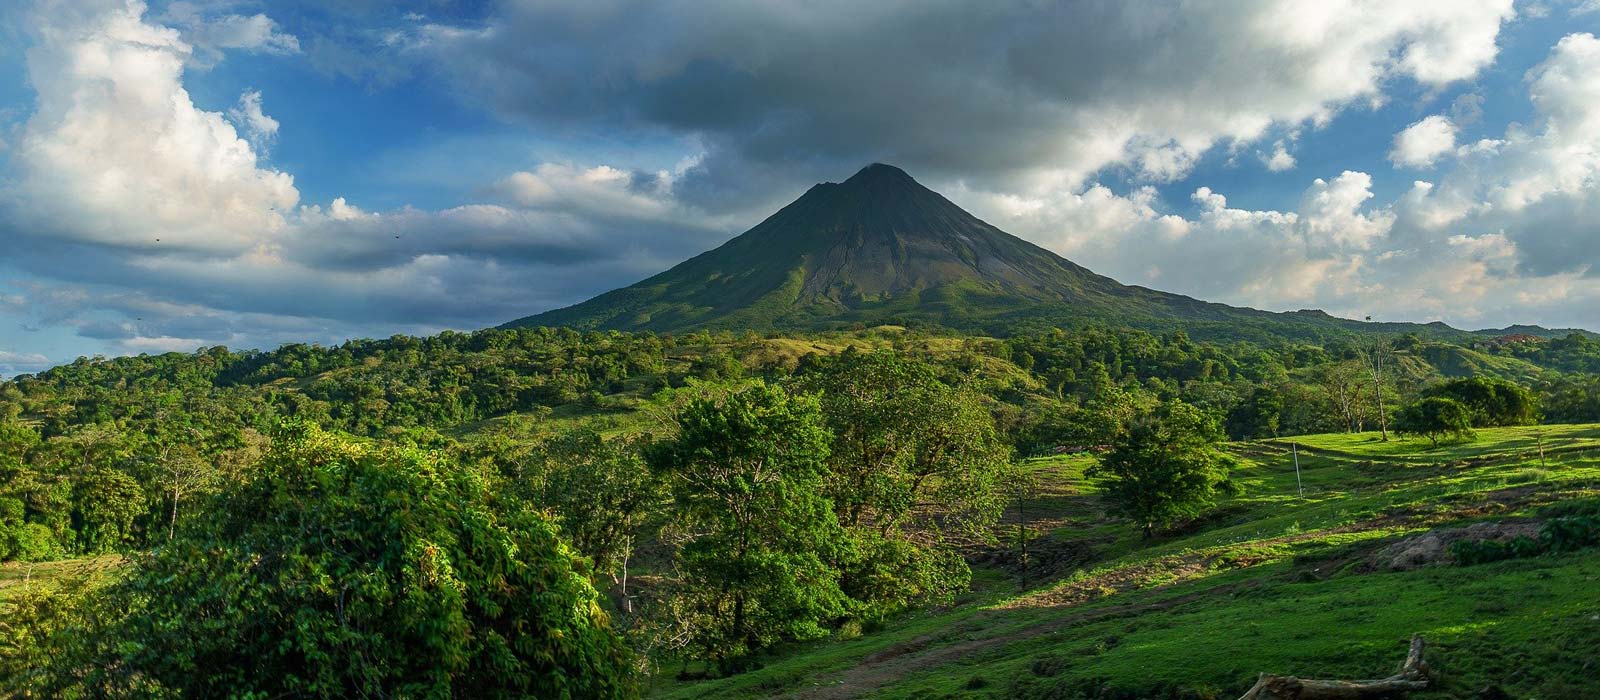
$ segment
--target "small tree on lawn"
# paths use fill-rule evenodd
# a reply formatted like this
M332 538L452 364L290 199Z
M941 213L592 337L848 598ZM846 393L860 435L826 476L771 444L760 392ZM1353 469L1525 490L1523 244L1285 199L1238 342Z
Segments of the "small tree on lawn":
M1441 438L1450 437L1462 440L1473 439L1472 423L1473 413L1465 404L1450 398L1435 396L1421 399L1405 407L1396 417L1396 428L1399 433L1427 437L1436 448Z
M1087 471L1089 476L1103 479L1101 485L1115 512L1139 522L1146 538L1151 537L1156 526L1165 526L1181 518L1194 517L1209 508L1218 492L1230 492L1234 488L1228 480L1229 459L1217 449L1222 433L1215 420L1194 406L1175 401L1135 417L1113 441L1112 449Z

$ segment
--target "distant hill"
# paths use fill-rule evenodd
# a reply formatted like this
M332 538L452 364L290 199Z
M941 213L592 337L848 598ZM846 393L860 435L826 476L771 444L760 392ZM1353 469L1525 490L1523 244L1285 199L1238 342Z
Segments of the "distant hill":
M822 183L742 235L646 280L575 305L519 319L504 327L543 326L672 332L700 329L817 330L880 324L931 325L1003 335L1023 329L1097 321L1155 330L1183 329L1199 336L1238 338L1285 337L1317 339L1360 332L1414 332L1431 337L1464 340L1473 335L1442 324L1364 323L1313 311L1274 313L1207 302L1184 296L1116 282L980 220L894 166L873 163L842 183ZM1551 331L1518 327L1518 331L1551 336Z

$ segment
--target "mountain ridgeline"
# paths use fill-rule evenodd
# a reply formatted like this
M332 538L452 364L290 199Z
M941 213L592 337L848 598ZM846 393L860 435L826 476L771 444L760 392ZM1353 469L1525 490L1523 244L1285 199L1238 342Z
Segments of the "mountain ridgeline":
M821 183L755 227L722 245L632 286L608 292L578 304L513 321L505 327L564 326L585 329L674 332L702 329L821 330L885 324L920 325L1004 335L1028 329L1096 321L1156 330L1183 329L1202 337L1255 338L1272 336L1313 339L1366 331L1413 332L1428 336L1458 338L1470 335L1442 324L1365 324L1315 311L1276 313L1206 302L1185 296L1121 284L984 222L893 166L873 163L842 183ZM1536 335L1556 335L1539 328Z

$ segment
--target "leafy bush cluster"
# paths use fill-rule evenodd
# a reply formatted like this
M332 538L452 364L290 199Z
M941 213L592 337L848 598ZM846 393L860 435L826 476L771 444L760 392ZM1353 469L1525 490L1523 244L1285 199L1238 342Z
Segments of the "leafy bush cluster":
M1537 538L1521 536L1508 540L1461 540L1452 544L1452 553L1457 563L1464 566L1504 560L1535 557L1548 553L1564 553L1600 545L1600 516L1565 516L1548 519L1543 525Z

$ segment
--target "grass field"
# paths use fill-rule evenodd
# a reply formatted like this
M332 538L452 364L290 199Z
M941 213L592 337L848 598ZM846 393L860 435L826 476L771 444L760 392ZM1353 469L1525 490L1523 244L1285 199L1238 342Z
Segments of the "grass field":
M1307 436L1230 446L1243 494L1220 504L1211 517L1146 541L1131 525L1107 517L1083 473L1087 456L1036 460L1026 465L1041 487L1023 506L1037 566L1024 590L1019 570L992 565L976 574L979 588L955 608L913 615L858 639L823 642L778 651L759 670L720 680L679 683L664 673L651 692L661 698L1228 698L1238 697L1264 671L1312 677L1363 678L1386 676L1400 663L1409 636L1423 634L1437 682L1418 698L1474 697L1495 687L1516 698L1600 698L1600 549L1467 566L1446 563L1395 571L1379 563L1383 548L1431 530L1487 521L1530 528L1560 508L1600 507L1600 425L1481 429L1476 441L1431 447L1426 440L1378 440L1376 433ZM1292 449L1299 453L1300 479L1297 485ZM1006 532L1018 527L1013 511Z

